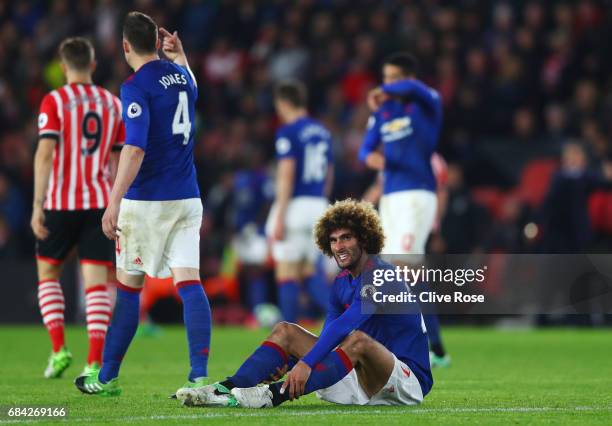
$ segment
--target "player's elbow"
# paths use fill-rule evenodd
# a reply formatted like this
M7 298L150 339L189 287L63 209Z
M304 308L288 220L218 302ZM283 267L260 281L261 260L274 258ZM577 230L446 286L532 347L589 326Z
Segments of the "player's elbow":
M143 149L137 146L133 145L125 145L121 152L121 155L124 156L124 155L128 158L133 161L140 161L144 158L145 152Z
M51 162L52 160L54 150L54 146L50 144L39 143L35 153L35 162Z

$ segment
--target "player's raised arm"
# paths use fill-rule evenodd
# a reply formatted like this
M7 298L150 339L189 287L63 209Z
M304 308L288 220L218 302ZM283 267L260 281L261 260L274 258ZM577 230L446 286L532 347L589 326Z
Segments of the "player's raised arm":
M393 96L406 96L420 103L428 110L433 113L437 114L441 114L441 102L438 92L419 81L412 78L385 84L381 87L382 91Z
M194 75L189 66L187 57L177 31L171 33L163 27L158 30L162 39L162 50L168 59L178 65L185 67L189 73L195 85L198 86Z

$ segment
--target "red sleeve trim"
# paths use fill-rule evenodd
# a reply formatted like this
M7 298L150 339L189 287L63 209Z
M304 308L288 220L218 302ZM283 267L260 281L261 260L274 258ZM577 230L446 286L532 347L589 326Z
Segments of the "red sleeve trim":
M353 369L353 365L351 361L344 351L340 348L337 348L335 351L338 355L341 361L345 367L347 371L348 372L352 370Z

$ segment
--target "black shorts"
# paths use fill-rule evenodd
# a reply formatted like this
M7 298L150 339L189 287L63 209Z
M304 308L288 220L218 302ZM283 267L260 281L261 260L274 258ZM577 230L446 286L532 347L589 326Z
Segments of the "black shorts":
M95 209L91 210L62 211L50 210L45 210L45 225L49 231L48 237L44 240L36 240L36 258L56 264L63 262L73 248L77 245L77 253L82 263L97 263L112 266L114 258L114 243L105 237L102 230L101 221L104 211L103 209Z

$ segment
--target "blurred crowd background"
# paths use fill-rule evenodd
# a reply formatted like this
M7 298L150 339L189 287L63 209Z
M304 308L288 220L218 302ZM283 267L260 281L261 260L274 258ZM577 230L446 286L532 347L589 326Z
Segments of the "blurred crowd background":
M612 233L612 203L604 188L612 131L612 62L608 44L612 37L612 8L608 1L350 0L202 0L70 1L0 0L0 259L33 259L34 240L29 227L38 104L46 92L64 84L55 51L64 36L85 35L95 43L98 66L93 81L118 94L120 84L131 72L124 61L121 46L121 20L129 9L149 13L160 25L179 32L200 85L197 124L196 163L206 211L202 242L204 275L216 275L223 266L223 254L235 226L232 211L236 174L244 169L267 171L273 159L274 133L279 124L273 109L272 88L280 79L297 78L306 82L310 91L309 108L333 133L336 164L334 198L360 197L375 176L356 160L369 112L364 102L367 91L379 84L382 59L391 52L407 49L420 60L420 78L441 92L444 106L444 126L438 150L449 162L448 207L440 229L429 244L434 252L504 251L508 252L608 250Z

